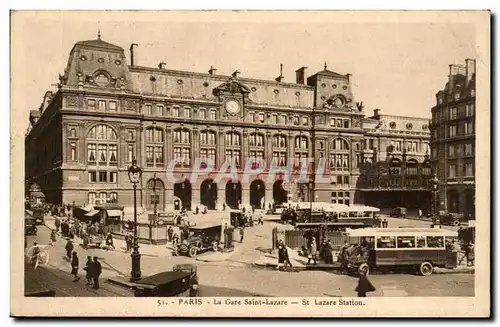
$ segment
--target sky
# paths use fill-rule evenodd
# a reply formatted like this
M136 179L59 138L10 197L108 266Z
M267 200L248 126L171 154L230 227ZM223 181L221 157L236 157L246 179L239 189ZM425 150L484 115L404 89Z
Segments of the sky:
M27 121L30 110L38 109L46 90L55 90L59 74L64 72L72 46L78 41L96 39L99 28L104 41L123 47L128 61L130 43L137 43L137 65L157 67L159 62L166 62L169 69L207 73L211 65L218 69L218 74L229 74L238 69L243 77L273 80L279 75L279 65L283 64L285 82L295 82L295 70L303 66L308 67L308 76L322 70L326 61L329 70L344 74L351 73L355 101L363 101L368 116L377 108L381 109L381 113L430 118L430 108L435 104L435 93L446 84L449 64L464 64L465 58L475 58L475 26L465 23L421 22L403 19L356 21L345 19L346 15L322 16L317 19L306 13L298 17L286 14L270 16L240 16L238 12L230 16L199 16L188 13L177 13L117 12L113 13L93 12L26 12L12 14L12 34L18 46L13 48L12 59L15 64L11 72L21 83L26 96L16 109L22 111ZM22 65L24 69L16 70L17 65Z

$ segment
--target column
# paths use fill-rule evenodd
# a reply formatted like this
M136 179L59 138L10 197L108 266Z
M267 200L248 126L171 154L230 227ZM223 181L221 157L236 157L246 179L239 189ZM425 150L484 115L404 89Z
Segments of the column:
M246 184L241 183L242 187L242 199L241 201L243 206L245 206L248 211L251 208L250 203L250 193L249 184L245 183Z
M224 182L223 180L218 183L217 184L217 202L216 209L218 210L222 210L223 206L223 202L224 204L226 202L225 195L225 190L226 182Z
M221 127L218 132L218 137L217 146L218 150L217 157L217 167L219 170L222 166L225 160L225 155L224 144L225 140L224 135L224 131Z

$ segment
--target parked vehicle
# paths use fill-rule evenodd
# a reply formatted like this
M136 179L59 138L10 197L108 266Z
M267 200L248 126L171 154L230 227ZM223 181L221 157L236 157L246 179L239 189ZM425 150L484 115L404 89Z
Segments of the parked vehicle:
M174 213L170 213L164 212L162 213L158 213L156 223L159 225L175 225L176 223L176 216Z
M188 238L184 240L179 244L177 249L177 253L181 255L187 255L191 257L195 257L198 253L207 251L208 250L216 250L220 241L221 234L222 230L222 225L210 225L212 226L190 227L189 230L191 234Z
M41 225L44 224L44 216L45 210L42 208L35 208L32 210L33 218L34 218L37 225Z
M172 271L163 272L142 279L136 282L134 286L134 295L137 297L190 297L197 296L199 291L199 284L196 266L191 264L183 264L181 265L175 265Z
M424 276L432 275L434 267L456 268L457 262L457 254L449 245L451 241L458 240L458 232L449 230L432 228L365 228L348 231L349 238L359 240L357 246L348 257L346 270L351 273L363 271L367 274L375 269L392 268L404 268L418 273Z
M463 218L463 214L448 213L446 214L440 215L440 221L442 225L460 226L462 222Z
M406 218L407 212L407 208L401 207L395 207L391 212L389 216L392 217L401 218Z
M25 235L36 235L37 233L37 229L35 219L31 217L26 217L25 220Z

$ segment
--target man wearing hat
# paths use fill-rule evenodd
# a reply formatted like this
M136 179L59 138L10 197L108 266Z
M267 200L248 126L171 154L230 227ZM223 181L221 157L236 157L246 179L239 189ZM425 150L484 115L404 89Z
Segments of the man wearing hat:
M315 265L317 265L317 258L316 260L317 254L317 249L316 238L314 237L313 236L311 242L310 247L310 251L307 264L310 264L311 260L313 260Z

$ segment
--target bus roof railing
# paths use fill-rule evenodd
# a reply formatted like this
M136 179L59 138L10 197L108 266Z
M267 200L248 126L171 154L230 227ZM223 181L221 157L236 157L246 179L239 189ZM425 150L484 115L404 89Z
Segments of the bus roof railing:
M458 232L446 229L428 228L365 228L361 229L350 229L346 231L349 236L356 237L364 237L387 236L437 236L458 237Z

